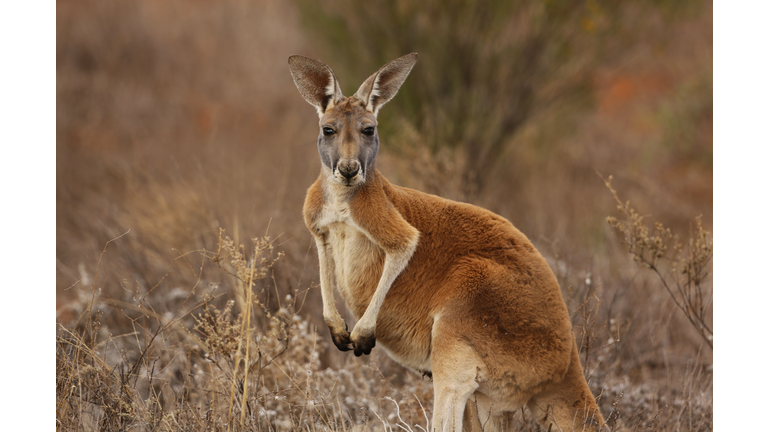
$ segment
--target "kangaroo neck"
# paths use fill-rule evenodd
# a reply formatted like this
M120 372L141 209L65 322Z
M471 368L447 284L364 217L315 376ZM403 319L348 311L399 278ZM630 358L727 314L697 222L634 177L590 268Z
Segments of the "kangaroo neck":
M323 165L322 170L322 185L324 197L327 202L336 203L349 203L358 196L365 195L365 191L382 186L383 177L375 167L371 167L365 181L354 186L348 186L341 184L333 179L332 171Z

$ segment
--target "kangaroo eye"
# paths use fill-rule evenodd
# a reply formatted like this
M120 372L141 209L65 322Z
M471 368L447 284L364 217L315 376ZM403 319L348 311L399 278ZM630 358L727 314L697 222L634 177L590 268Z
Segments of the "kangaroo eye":
M374 133L374 127L368 127L364 129L363 129L362 133L368 136L372 136Z
M328 127L323 127L322 129L323 133L325 136L329 136L334 134L336 133L332 128Z

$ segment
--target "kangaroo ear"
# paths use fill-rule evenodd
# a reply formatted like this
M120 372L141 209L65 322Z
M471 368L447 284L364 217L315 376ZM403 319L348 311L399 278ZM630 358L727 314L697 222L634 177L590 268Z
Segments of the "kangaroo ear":
M319 115L322 116L327 109L331 107L343 97L338 81L333 72L328 66L321 62L310 58L298 55L294 55L289 57L288 61L291 74L295 84L303 98L317 109Z
M394 60L386 64L364 82L353 96L357 99L363 101L367 110L377 115L379 108L393 98L405 80L418 59L418 53L411 53Z

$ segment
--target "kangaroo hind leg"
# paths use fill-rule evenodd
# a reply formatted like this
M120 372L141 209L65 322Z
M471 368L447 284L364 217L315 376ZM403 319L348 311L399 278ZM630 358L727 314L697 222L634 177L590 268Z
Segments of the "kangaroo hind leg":
M611 432L598 409L597 404L589 388L581 370L577 347L574 340L569 368L561 381L544 391L531 398L527 405L540 425L546 430L551 427L551 431L570 431Z
M493 405L489 399L483 397L477 393L470 397L467 403L464 416L463 432L496 432L511 431L512 417L513 413L509 412L493 410Z
M479 386L478 379L484 366L478 354L457 334L444 322L437 321L433 328L431 363L435 396L432 430L440 432L461 432L463 419L468 400Z

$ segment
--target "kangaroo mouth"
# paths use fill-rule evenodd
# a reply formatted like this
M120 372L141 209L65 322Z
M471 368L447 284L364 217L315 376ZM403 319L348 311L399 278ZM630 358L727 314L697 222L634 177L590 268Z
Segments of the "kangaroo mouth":
M361 183L362 183L361 176L356 176L356 177L349 179L337 177L336 180L343 186L351 188L357 186Z
M357 186L365 181L365 176L363 170L360 170L354 173L352 176L346 175L342 172L336 168L333 173L333 180L342 185L346 187L353 187Z

